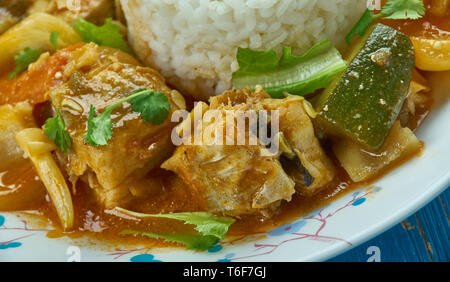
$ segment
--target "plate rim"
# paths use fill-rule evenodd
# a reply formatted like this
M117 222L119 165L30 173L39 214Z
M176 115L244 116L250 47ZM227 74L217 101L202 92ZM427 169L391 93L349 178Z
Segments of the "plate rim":
M440 177L431 184L425 188L426 192L422 195L423 197L417 199L409 204L398 209L397 212L383 221L376 223L374 227L370 228L366 228L354 236L346 239L352 242L352 246L344 245L333 248L332 247L324 251L316 256L313 261L325 261L331 259L359 246L385 232L417 212L423 208L429 203L436 198L446 190L450 188L450 170L447 173ZM304 259L298 259L294 262L300 262L305 261Z

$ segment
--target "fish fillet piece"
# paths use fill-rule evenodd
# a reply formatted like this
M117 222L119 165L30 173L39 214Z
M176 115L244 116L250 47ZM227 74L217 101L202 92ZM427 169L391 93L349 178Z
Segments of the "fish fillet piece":
M297 187L302 192L310 195L315 193L321 188L333 180L336 174L334 165L324 151L319 141L316 137L312 121L307 112L308 108L306 100L302 97L298 96L289 96L284 99L265 99L263 102L265 108L269 110L279 110L280 131L283 132L285 138L292 149L296 154L302 165L312 179L301 183Z
M276 155L267 154L267 148L257 141L253 144L249 143L250 136L245 136L245 145L223 145L231 138L236 138L237 134L233 137L224 132L222 144L214 143L207 132L211 128L220 128L216 120L212 121L204 115L201 120L202 126L203 144L195 145L186 144L179 146L171 158L163 163L162 168L173 171L179 175L183 180L196 194L202 207L206 210L213 213L238 217L243 215L260 214L269 217L283 200L290 201L292 196L295 192L295 184L284 171ZM215 100L210 107L204 103L198 103L191 114L197 111L204 114L209 109L218 111L223 117L223 126L236 127L236 117L225 119L225 113L236 114L241 110L250 109L251 105L246 103L222 104L218 105L219 101ZM192 124L188 119L187 125L182 123L178 132L186 135L186 128ZM235 103L239 96L243 98L248 97L243 93L234 93ZM195 139L190 135L193 144ZM235 139L233 144L238 144ZM223 96L216 99L225 98Z
M312 195L333 180L336 174L336 170L332 162L327 156L315 134L312 118L314 118L314 110L307 100L302 97L291 95L283 99L273 99L260 87L256 87L254 93L248 89L228 91L221 95L210 98L211 109L219 108L225 105L239 106L240 110L252 109L258 111L265 110L269 112L274 110L278 110L279 118L279 130L282 134L282 139L280 140L280 150L283 146L289 148L283 152L289 159L293 159L292 154L286 155L287 151L293 151L298 159L290 162L291 165L297 163L297 167L289 169L288 173L291 177L297 183L296 188L306 195Z
M162 168L176 172L183 180L187 184L193 189L202 205L208 212L232 216L239 216L251 214L262 214L268 216L273 208L278 207L282 200L290 201L294 191L294 183L283 170L280 163L276 158L261 156L261 151L266 149L260 146L228 146L224 145L190 146L181 145L170 159L163 163Z
M314 133L314 129L303 97L289 97L280 100L272 99L262 88L258 87L254 92L249 89L227 91L221 95L210 98L210 104L199 103L190 114L190 118L183 121L177 129L178 134L184 138L185 143L179 146L171 158L163 163L162 168L173 171L178 174L189 187L196 193L204 208L210 212L233 216L240 216L250 214L261 214L269 218L283 200L289 201L297 189L306 194L313 194L335 177L335 168L326 155ZM245 145L238 144L236 140L238 134L229 134L227 130L231 126L236 130L238 113L251 110L258 113L263 110L270 114L273 109L279 112L279 132L273 135L280 143L279 152L271 155L258 136L255 145L250 142L252 135L250 130L245 131ZM299 160L300 166L286 171L280 161L280 155ZM197 143L192 132L201 125L202 143ZM222 118L207 119L208 110L217 110ZM193 121L196 112L202 114L200 123ZM223 144L212 143L218 135L222 138ZM236 141L231 145L222 145L232 138ZM268 117L267 123L275 122L272 116ZM253 123L249 118L247 129ZM223 118L231 113L232 119ZM210 125L215 129L219 131L210 131ZM220 136L220 128L225 128ZM218 119L224 124L217 124ZM307 182L308 177L313 179Z
M131 192L133 188L128 179L141 179L149 170L160 165L164 159L172 153L174 147L170 139L170 133L174 125L170 120L170 116L162 125L154 125L150 122L146 122L141 118L139 113L134 112L129 103L125 103L114 110L112 114L113 130L114 134L108 145L95 147L86 143L84 137L91 104L96 108L97 113L101 113L107 107L130 95L134 90L147 89L165 93L171 105L171 111L185 108L183 96L167 87L163 78L154 70L142 67L129 61L126 56L122 58L118 51L89 44L73 65L76 71L70 70L71 76L68 82L50 92L52 105L55 109L60 111L72 140L73 145L67 156L60 152L58 156L65 168L70 179L74 181L79 178L88 183L94 190L100 202L107 208L126 205L133 196ZM97 64L103 60L105 64Z

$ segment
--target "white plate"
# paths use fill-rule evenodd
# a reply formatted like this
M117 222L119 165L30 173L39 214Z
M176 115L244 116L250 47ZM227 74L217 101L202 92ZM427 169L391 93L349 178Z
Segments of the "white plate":
M225 241L204 252L193 252L177 250L146 250L139 246L124 248L117 246L105 245L97 242L95 246L85 240L64 238L52 239L46 238L47 230L30 228L27 222L28 218L19 218L17 214L5 213L0 214L0 261L177 261L323 261L349 249L375 236L401 221L425 205L450 185L450 72L434 74L429 78L435 91L436 105L431 115L417 132L418 137L425 142L426 146L423 154L396 169L370 187L364 188L342 197L326 207L287 225L278 228L266 234L244 238L233 244Z

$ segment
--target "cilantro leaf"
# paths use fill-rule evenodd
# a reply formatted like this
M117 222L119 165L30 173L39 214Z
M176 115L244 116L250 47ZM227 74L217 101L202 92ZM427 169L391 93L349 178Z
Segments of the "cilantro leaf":
M67 154L68 150L71 146L71 141L70 137L68 133L65 129L65 125L64 121L61 116L59 110L58 111L56 117L51 118L47 119L44 125L44 131L50 140L54 140L54 142L63 152Z
M214 236L220 239L223 239L228 231L229 226L235 222L234 218L226 217L222 217L216 216L206 212L187 212L183 213L178 213L162 215L162 217L183 221L187 224L191 224L196 225L195 230L196 230L204 235Z
M139 218L167 218L182 221L186 224L196 225L194 229L200 233L199 235L191 234L159 234L147 232L128 230L123 231L119 234L126 235L140 235L158 239L163 239L167 241L184 244L188 250L199 250L199 251L208 249L214 245L220 240L224 238L229 228L235 221L233 218L227 217L221 217L205 212L189 212L166 214L146 214L134 212L117 207L116 210L122 213Z
M17 54L14 58L16 66L12 73L9 75L9 79L11 79L15 78L18 74L24 70L26 70L30 64L38 60L42 53L43 52L38 49L31 48L27 47L22 51Z
M413 19L413 20L421 18L424 16L426 11L422 0L392 0L388 2L382 9L382 14L386 16L387 19Z
M96 117L93 117L96 115L96 111L95 107L91 105L89 117L88 116L87 132L84 137L88 144L95 146L102 146L107 145L109 140L111 139L113 134L113 129L112 131L113 126L111 120L111 115L112 109L107 109L101 114Z
M88 118L87 131L84 137L88 144L95 146L103 146L107 145L113 134L111 116L113 110L120 105L126 102L130 102L134 111L141 113L141 117L147 122L152 122L152 124L158 125L162 124L169 114L169 110L171 106L167 98L163 92L155 92L151 90L136 90L129 96L106 108L104 112L96 117L96 111L95 107L91 105L90 110L90 114Z
M162 214L146 214L134 212L117 207L116 210L122 213L132 216L140 218L165 218L183 221L187 224L192 224L196 226L195 229L203 235L206 236L213 236L219 239L223 239L228 231L229 227L236 221L230 217L224 217L216 216L210 213L204 212L186 212L182 213Z
M52 45L53 45L56 50L58 50L58 42L59 32L52 32L50 35L50 41Z
M132 53L131 49L120 32L120 26L114 23L111 18L106 20L105 24L101 26L97 26L83 19L78 19L73 23L73 27L82 37L84 42L93 42L97 44L102 46L106 46L114 48L119 49L127 53Z
M372 23L381 18L392 19L396 20L407 19L411 19L415 20L423 17L426 11L423 2L420 0L389 0L382 9L379 14L374 14L372 10L367 9L360 19L350 32L346 37L347 44L350 44L352 38L356 35L363 36L366 31Z
M234 88L240 89L248 86L254 89L256 85L260 85L274 98L284 98L283 93L287 92L291 94L302 95L313 93L315 90L326 87L331 80L346 68L346 63L342 58L337 49L327 40L317 44L301 56L293 56L289 47L284 48L282 56L279 60L274 50L264 51L258 51L242 48L238 48L237 58L239 65L239 70L233 74L232 78Z
M164 239L165 241L179 243L185 245L187 250L203 251L208 249L215 245L219 240L214 236L193 235L179 234L159 234L147 232L138 231L130 230L125 230L120 233L122 235L139 235L144 236L155 239Z
M159 125L163 123L168 117L171 106L166 95L162 92L148 92L140 96L134 97L129 101L132 106L132 109L136 112L141 113L141 117L147 122L152 122L152 124ZM138 91L132 94L140 93L142 92Z

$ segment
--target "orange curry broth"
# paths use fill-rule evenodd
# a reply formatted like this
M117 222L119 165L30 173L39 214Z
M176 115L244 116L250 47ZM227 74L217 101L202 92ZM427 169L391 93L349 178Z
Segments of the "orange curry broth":
M60 228L58 216L48 194L44 200L40 199L24 210L34 210L49 220L54 229L46 235L50 238L55 238L65 236L72 238L87 236L104 241L116 242L123 244L145 243L147 247L175 246L176 244L164 243L160 240L149 239L145 237L121 236L120 232L124 230L136 230L162 234L184 233L189 234L194 232L192 226L186 225L181 222L168 219L156 218L138 221L134 219L120 216L110 210L105 210L97 204L92 190L86 184L79 182L76 188L76 193L72 192L72 196L75 213L74 231L64 232ZM283 202L277 212L270 218L265 218L261 216L245 216L237 220L231 227L227 235L234 237L239 237L245 235L262 233L281 225L290 222L326 205L349 192L362 187L369 187L371 183L420 153L421 151L392 165L376 178L366 182L356 183L352 182L345 171L339 165L331 152L327 150L337 166L337 175L333 182L324 187L315 195L307 197L298 193L294 194L290 202ZM149 213L164 213L200 210L199 202L194 194L174 173L160 169L154 169L147 177L157 179L160 183L161 190L147 198L134 201L131 205L134 211ZM6 172L0 179L3 185L16 185L26 186L28 181L33 182L37 181L34 170L22 175L23 168L19 167Z
M410 36L415 36L419 37L432 38L436 36L445 38L450 39L450 9L448 9L445 16L434 16L430 11L431 0L425 0L424 3L427 11L424 17L420 19L416 20L381 20L382 23L390 26L397 29L402 32Z
M63 236L76 237L88 235L101 240L116 241L122 243L145 243L148 247L173 245L157 240L130 236L124 237L119 234L122 230L139 230L162 234L179 232L188 233L193 232L192 226L186 225L177 221L157 218L140 221L116 216L109 211L103 210L96 202L91 189L85 184L79 182L72 196L75 210L75 221L74 230L70 232L62 232L56 212L47 194L46 201L38 201L38 204L29 207L50 220L55 230L48 233L48 237L59 237ZM260 216L245 216L237 220L231 227L228 236L239 236L264 232L303 216L335 200L339 197L355 189L370 185L375 179L368 182L355 183L350 180L347 174L334 157L330 149L326 150L335 163L338 171L336 179L313 196L307 197L298 193L294 194L291 202L283 202L280 208L271 218L267 219ZM155 169L149 173L148 177L156 179L160 182L160 191L145 199L138 199L131 205L135 211L150 213L164 213L188 211L196 211L200 209L199 201L188 187L174 173L160 169ZM54 61L47 67L43 67L37 72L32 75L22 74L17 79L10 81L6 76L0 79L0 104L17 102L28 99L36 103L41 102L45 92L63 81L56 81L52 78L57 71L62 71L64 66L68 62L61 57L52 56ZM411 35L426 32L433 32L437 30L450 31L450 17L438 18L427 15L424 19L415 22L409 21L383 21L386 23ZM420 109L410 126L414 128L420 125L431 109L431 103L425 108ZM13 169L2 175L2 185L14 185L14 178L17 184L17 169ZM392 165L376 178L380 178L422 151ZM28 181L35 181L36 173L28 173L19 179L22 186ZM27 92L34 93L30 96ZM10 95L5 93L15 93Z

